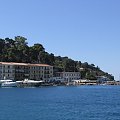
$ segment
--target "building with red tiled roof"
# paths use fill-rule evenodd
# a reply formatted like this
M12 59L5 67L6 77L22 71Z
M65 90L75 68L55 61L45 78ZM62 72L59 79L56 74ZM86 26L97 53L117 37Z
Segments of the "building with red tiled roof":
M53 77L53 66L52 66L45 64L37 64L23 63L7 62L0 62L0 79L11 79L16 81L17 80L24 80L26 78L36 80L48 80Z

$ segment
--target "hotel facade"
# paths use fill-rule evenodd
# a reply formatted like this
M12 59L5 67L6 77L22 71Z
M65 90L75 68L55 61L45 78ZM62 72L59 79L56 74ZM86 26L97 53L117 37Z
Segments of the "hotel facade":
M53 66L52 66L45 64L36 64L22 63L6 62L0 62L0 79L10 79L16 81L27 79L37 80L41 80L46 81L53 77Z

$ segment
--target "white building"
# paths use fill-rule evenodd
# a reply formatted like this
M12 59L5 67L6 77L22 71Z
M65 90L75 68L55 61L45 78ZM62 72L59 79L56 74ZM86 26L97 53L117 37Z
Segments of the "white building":
M81 76L80 72L57 72L56 75L56 77L59 77L63 80L67 82L70 82L74 80L78 80L82 77Z
M97 82L101 84L103 84L107 82L108 81L110 81L109 78L108 78L104 76L97 76Z
M53 78L49 80L53 81L57 81L64 82L64 78L60 77L53 77Z

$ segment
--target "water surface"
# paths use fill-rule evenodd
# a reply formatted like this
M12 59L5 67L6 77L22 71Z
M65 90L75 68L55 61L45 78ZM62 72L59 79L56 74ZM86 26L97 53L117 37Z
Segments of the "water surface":
M79 86L77 87L53 87L33 88L0 88L0 120L120 120L120 86Z

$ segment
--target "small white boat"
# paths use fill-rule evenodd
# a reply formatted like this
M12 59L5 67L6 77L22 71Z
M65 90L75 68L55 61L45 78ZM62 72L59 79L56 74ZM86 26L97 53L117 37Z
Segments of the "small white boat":
M7 80L0 80L0 83L8 82L12 82L14 80L5 79Z
M17 83L12 81L13 80L5 80L1 82L1 87L17 87Z

